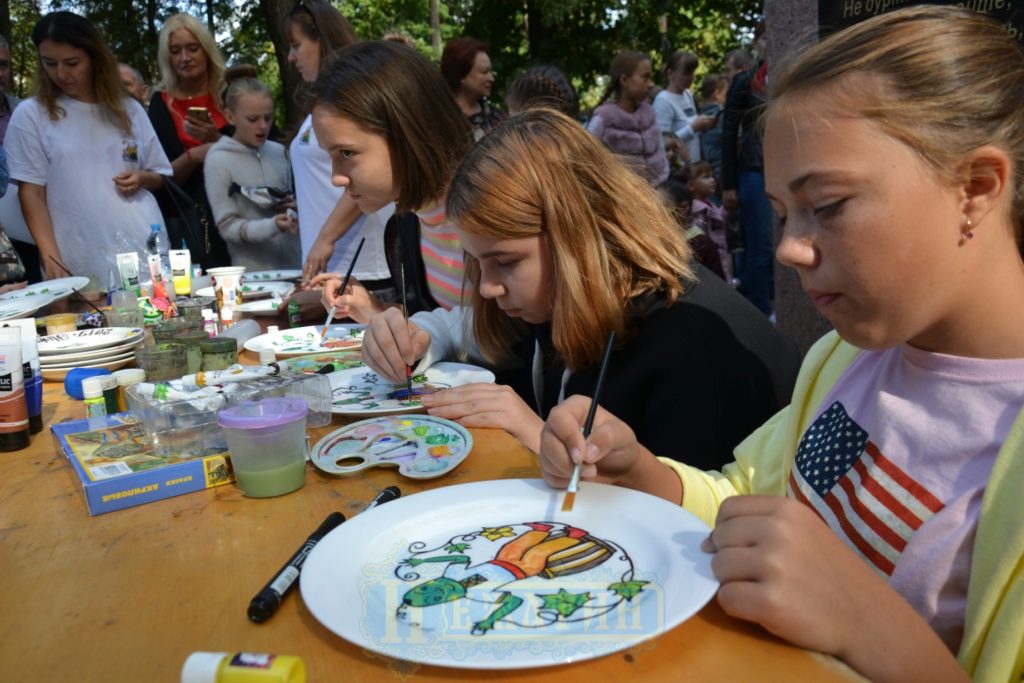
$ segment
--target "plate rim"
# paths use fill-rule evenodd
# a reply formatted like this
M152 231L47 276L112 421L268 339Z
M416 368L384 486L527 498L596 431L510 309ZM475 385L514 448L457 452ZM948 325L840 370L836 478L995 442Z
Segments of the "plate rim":
M76 335L101 329L136 331L130 335L126 334L120 338L107 340L108 343L102 343L91 346L86 349L79 349L79 351L90 350L88 349L96 350L128 342L135 339L144 337L144 328L128 327L107 327L105 328L88 328L72 332L60 333L39 337L37 343L38 352L40 356L60 355L64 353L74 353L74 349L43 350L42 345L43 341L50 337L61 335Z
M675 524L648 525L646 529L658 532L667 539L681 531L696 532L703 538L711 529L701 520L680 506L652 495L626 488L592 482L582 482L577 506L572 513L557 513L564 491L552 489L541 479L518 479L512 478L463 483L433 488L404 497L375 510L371 515L357 515L333 530L313 548L306 560L300 578L300 590L306 607L322 626L348 643L380 654L401 659L394 651L384 649L361 631L365 601L360 587L357 607L330 615L330 606L312 596L319 574L330 570L339 591L345 591L347 600L351 602L352 587L349 579L367 566L352 567L352 562L346 563L347 573L331 562L332 545L338 544L351 549L354 545L346 540L350 534L355 540L374 538L383 546L389 542L385 534L414 518L413 512L434 508L440 514L446 502L452 507L486 499L498 500L491 491L497 488L503 498L525 503L527 496L535 496L541 515L551 515L551 521L563 524L567 515L586 513L581 501L599 499L601 507L635 513L646 511L644 519L650 519L651 508L664 510L664 515L678 516ZM470 670L509 670L548 667L588 660L614 653L660 636L691 618L706 606L717 592L719 585L711 570L711 556L700 551L699 542L695 542L695 551L686 559L707 572L707 576L698 576L697 594L679 614L667 618L653 632L622 639L621 643L601 649L585 648L569 657L544 659L542 654L525 650L528 656L521 661L510 661L485 650L480 653L482 661L455 660L433 657L405 660L427 665ZM479 489L477 496L462 495L471 489ZM346 556L358 561L358 557L350 551ZM670 585L667 577L660 577L665 585ZM399 539L396 533L392 546L397 544ZM636 507L636 501L644 501L642 506ZM638 555L634 547L629 555ZM662 606L667 613L669 604Z
M20 293L38 286L46 286L49 284L65 282L71 290L80 289L88 285L89 279L82 276L65 276L67 277L58 278L51 280L46 280L28 285L24 288L13 290L0 294L0 300L8 300L26 296L29 294ZM64 294L56 295L43 292L42 296L50 296L54 300L68 296L74 292L70 291Z

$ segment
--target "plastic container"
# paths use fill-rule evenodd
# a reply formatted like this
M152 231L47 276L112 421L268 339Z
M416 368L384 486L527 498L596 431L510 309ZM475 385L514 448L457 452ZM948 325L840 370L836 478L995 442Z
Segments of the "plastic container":
M217 370L224 370L238 362L238 346L235 338L219 336L214 338L205 340L200 342L200 349L202 353L202 371Z
M126 387L125 392L128 407L138 418L158 455L171 455L187 451L208 454L222 452L228 448L224 433L217 421L217 411L227 404L226 397L202 400L161 400L145 396L137 384Z
M15 326L21 328L22 360L25 398L28 411L30 433L35 434L41 431L43 427L42 412L42 377L37 345L37 330L35 318L3 321L2 326Z
M218 422L225 432L237 483L247 497L271 497L293 492L304 485L306 452L305 431L308 408L304 400L293 398L268 398L221 410L218 414Z
M145 370L147 379L152 382L159 382L179 378L187 374L187 362L185 349L181 344L157 344L153 346L139 348L135 353L136 362L139 367Z
M246 341L261 334L261 330L259 324L255 320L243 318L221 332L220 338L232 338L236 340L237 348L240 352Z
M108 324L113 327L143 327L145 323L144 313L139 306L138 298L133 291L119 290L111 293L111 308L106 315Z
M183 345L186 350L186 354L187 374L193 374L199 372L202 368L202 352L200 346L200 342L210 339L208 335L203 329L192 329L174 335L173 342Z
M214 297L194 297L190 299L180 299L177 303L177 309L180 317L202 322L203 318L202 313L203 309L210 309L215 301Z
M61 313L59 314L51 314L46 319L46 329L47 335L69 332L75 332L77 329L77 318L76 314L70 313Z
M303 660L295 656L250 653L194 652L187 658L181 673L181 683L306 683L306 672Z

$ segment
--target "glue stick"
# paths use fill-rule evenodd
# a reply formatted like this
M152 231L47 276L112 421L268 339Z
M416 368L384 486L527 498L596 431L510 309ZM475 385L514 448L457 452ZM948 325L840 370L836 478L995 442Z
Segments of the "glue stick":
M181 683L305 683L306 679L305 665L302 659L295 656L249 653L241 652L233 654L206 652L194 652L187 658L181 672Z

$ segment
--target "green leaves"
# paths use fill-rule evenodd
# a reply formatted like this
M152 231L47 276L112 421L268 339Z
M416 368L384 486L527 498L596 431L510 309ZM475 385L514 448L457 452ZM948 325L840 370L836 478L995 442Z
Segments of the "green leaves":
M543 602L542 609L556 611L563 617L569 617L591 599L590 592L578 593L570 593L564 589L559 589L558 593L554 594L541 595Z
M628 601L630 601L643 590L643 586L649 582L632 580L630 581L620 582L609 585L610 590Z

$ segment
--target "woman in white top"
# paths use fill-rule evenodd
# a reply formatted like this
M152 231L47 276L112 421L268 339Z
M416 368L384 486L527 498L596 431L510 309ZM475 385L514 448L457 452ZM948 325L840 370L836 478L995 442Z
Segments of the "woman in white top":
M14 111L5 140L13 179L19 182L19 198L26 222L39 249L43 273L47 280L67 275L61 265L77 275L93 275L106 284L116 251L143 250L152 224L162 223L162 217L151 191L160 188L171 167L140 104L126 95L120 82L116 60L91 22L70 12L55 12L42 17L31 34L38 56L37 93Z
M331 158L319 145L312 124L312 113L307 113L289 147L296 188L296 196L304 273L306 281L321 272L346 272L361 237L366 240L353 273L363 286L379 295L393 287L384 252L384 227L394 211L394 203L389 203L378 210L364 215L350 198L346 197L344 188L331 185ZM284 33L290 46L289 59L306 83L314 82L328 56L358 40L349 22L326 0L307 0L296 4L284 20Z

